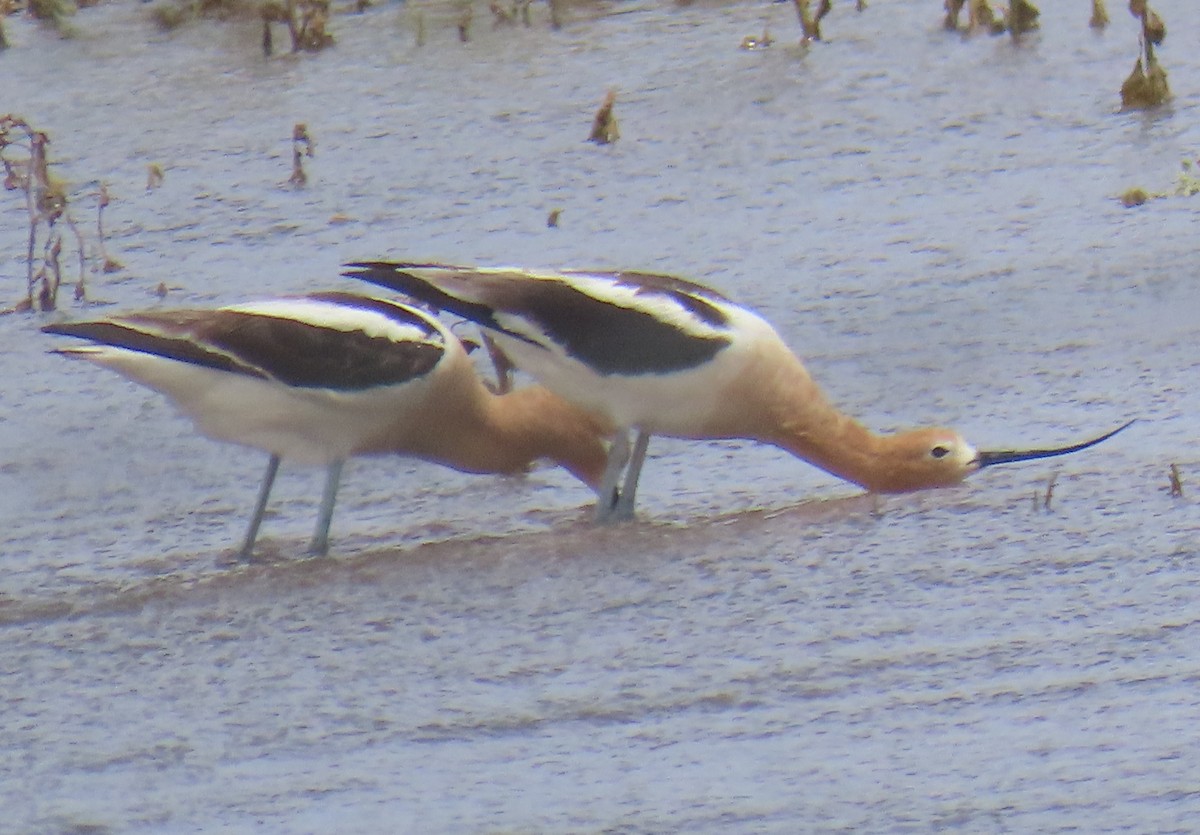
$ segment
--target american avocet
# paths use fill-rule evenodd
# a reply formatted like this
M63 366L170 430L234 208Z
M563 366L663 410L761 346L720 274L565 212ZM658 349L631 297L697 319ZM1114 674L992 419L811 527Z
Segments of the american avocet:
M880 436L834 408L772 327L758 315L710 289L672 276L631 272L551 272L383 262L349 263L346 275L394 290L472 321L489 330L512 361L558 394L604 418L617 429L601 488L596 516L599 521L632 517L636 487L651 435L699 439L744 438L776 445L830 473L882 494L953 485L978 469L997 464L1068 454L1099 443L1125 427L1085 442L1058 448L996 452L979 452L952 429L931 428Z
M61 349L59 353L92 361L166 395L208 437L263 449L271 456L240 556L249 557L281 459L327 467L327 479L310 552L326 554L330 522L343 462L353 455L396 453L440 463L468 473L515 473L541 458L553 459L593 488L598 485L606 463L605 430L596 418L536 385L498 396L485 388L459 340L434 317L401 303L344 293L331 292L210 309L138 312L92 321L64 322L44 327L46 332L90 339L90 345Z

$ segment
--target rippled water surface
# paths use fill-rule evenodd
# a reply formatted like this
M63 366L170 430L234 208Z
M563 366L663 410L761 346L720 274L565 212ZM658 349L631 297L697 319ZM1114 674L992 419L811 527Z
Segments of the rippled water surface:
M586 524L587 492L563 473L542 468L521 479L475 478L404 460L356 460L347 467L328 560L305 559L321 474L284 466L257 564L232 563L265 459L197 437L160 397L99 369L53 356L41 315L0 316L0 830L16 832L911 831L1191 831L1200 817L1200 615L1196 501L1200 395L1195 199L1173 198L1126 210L1114 197L1129 186L1169 191L1181 162L1199 151L1200 20L1183 0L1158 0L1170 34L1160 53L1177 97L1163 112L1119 114L1117 92L1136 55L1136 26L1119 3L1104 34L1087 29L1087 3L1043 3L1043 32L1023 42L946 35L934 0L879 0L861 15L841 0L824 25L828 41L803 51L790 5L594 6L554 33L537 6L533 28L494 29L481 6L468 44L430 10L424 47L414 46L412 9L393 4L333 19L336 46L320 54L263 60L254 24L198 24L164 36L145 23L142 3L114 2L80 14L69 42L13 17L0 63L0 107L44 128L82 224L94 223L95 180L112 190L109 247L127 269L91 278L90 297L121 308L216 304L339 286L342 261L383 256L539 266L615 266L672 271L713 284L764 312L839 404L877 429L945 422L985 448L1066 442L1139 417L1127 434L1080 456L984 472L960 488L876 501L777 451L736 443L653 442L635 525L599 531ZM13 302L23 294L25 207L12 192L0 196L0 292ZM622 139L610 148L584 143L595 106L615 88ZM317 140L306 189L287 187L294 122ZM778 42L759 53L737 48L767 24ZM1170 463L1184 474L1184 498L1166 492ZM150 162L166 169L162 188L144 191ZM1049 509L1035 499L1057 475Z

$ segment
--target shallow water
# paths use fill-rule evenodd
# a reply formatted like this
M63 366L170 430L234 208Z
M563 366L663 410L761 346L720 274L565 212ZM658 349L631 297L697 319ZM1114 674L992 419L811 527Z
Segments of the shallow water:
M1174 104L1158 114L1118 114L1117 90L1133 61L1137 33L1122 5L1105 34L1088 31L1086 4L1043 4L1043 32L1023 43L943 34L940 3L892 0L856 14L843 2L824 23L828 42L801 51L791 6L600 6L564 29L496 30L479 14L470 44L438 25L418 50L402 5L334 19L335 49L263 61L254 26L201 24L164 36L141 24L142 4L112 4L80 14L72 42L10 19L0 108L50 131L60 174L74 183L80 221L91 224L95 178L112 189L109 247L128 269L91 279L91 297L127 308L156 305L161 280L170 305L216 304L342 285L340 262L386 256L553 266L620 266L667 270L709 282L756 306L784 333L837 403L878 429L946 422L984 448L1067 442L1139 416L1131 430L1085 455L985 472L961 488L875 501L778 452L737 443L654 442L639 495L641 522L610 531L586 525L587 491L549 468L520 479L475 478L404 460L359 460L347 467L328 560L304 559L321 474L284 466L258 565L231 564L265 459L198 438L161 398L103 371L52 356L38 316L0 316L0 515L1 827L17 832L339 831L1190 831L1200 807L1192 741L1200 718L1194 438L1200 435L1194 201L1177 197L1127 211L1114 197L1129 186L1169 190L1181 160L1197 154L1198 24L1187 3L1160 1ZM0 203L0 275L13 301L23 293L24 207L11 192ZM581 141L607 88L617 88L622 140L603 149ZM305 121L318 145L305 190L288 188L292 124ZM760 53L736 49L767 22L779 43ZM1182 468L1186 497L1166 494L1169 464ZM144 192L150 162L167 169L163 187ZM1034 502L1057 473L1051 508Z

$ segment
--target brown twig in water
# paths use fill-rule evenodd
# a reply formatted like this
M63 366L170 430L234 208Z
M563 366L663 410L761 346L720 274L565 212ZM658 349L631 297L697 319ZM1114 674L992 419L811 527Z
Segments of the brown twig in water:
M464 6L459 16L457 24L460 42L465 43L469 42L469 31L473 16L473 7L469 4Z
M123 269L123 265L110 256L106 247L103 223L103 214L110 202L110 196L106 184L102 182L99 188L99 194L97 218L98 249L103 260L101 270L106 273L116 272Z
M38 295L40 309L44 311L51 310L56 307L57 293L62 280L60 258L62 247L61 236L47 237L42 263L37 279L40 289Z
M615 90L609 90L595 115L588 141L600 144L611 144L619 139L619 130L617 120L614 114Z
M1183 487L1180 472L1178 467L1175 463L1171 463L1169 476L1170 488L1170 495L1173 497L1183 497Z
M1051 476L1047 484L1045 495L1043 503L1043 508L1046 510L1050 510L1058 474L1056 470Z
M164 169L158 163L152 163L147 166L147 179L146 190L149 191L156 189L163 184L165 177Z
M1110 22L1108 14L1104 4L1104 0L1092 0L1092 14L1089 23L1090 28L1097 29L1104 29Z
M418 10L416 13L416 26L415 43L418 48L424 46L426 38L425 17L423 11Z
M71 215L64 210L62 217L76 239L79 264L79 276L75 287L74 296L77 301L85 296L86 258L86 249L83 236Z
M293 145L293 170L289 182L292 186L301 187L307 184L307 175L303 167L303 160L304 156L314 157L315 145L308 133L306 124L302 123L294 124L292 141Z

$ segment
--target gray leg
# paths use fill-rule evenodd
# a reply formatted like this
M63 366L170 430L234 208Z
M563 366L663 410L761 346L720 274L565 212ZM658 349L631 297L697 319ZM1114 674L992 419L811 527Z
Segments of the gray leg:
M619 520L628 520L633 518L636 492L641 471L645 458L651 434L639 429L626 472L624 483L613 511L613 518Z
M628 461L630 448L628 432L620 429L616 434L609 451L607 463L598 491L599 497L596 507L594 519L598 524L611 521L619 499L617 485L622 471Z
M241 550L239 554L239 559L246 561L250 559L272 487L280 464L280 456L273 454L270 457L267 469L261 485L253 516Z
M328 538L330 525L344 461L338 460L329 465L321 504L318 516L317 528L309 548L309 553L322 556L328 552Z

